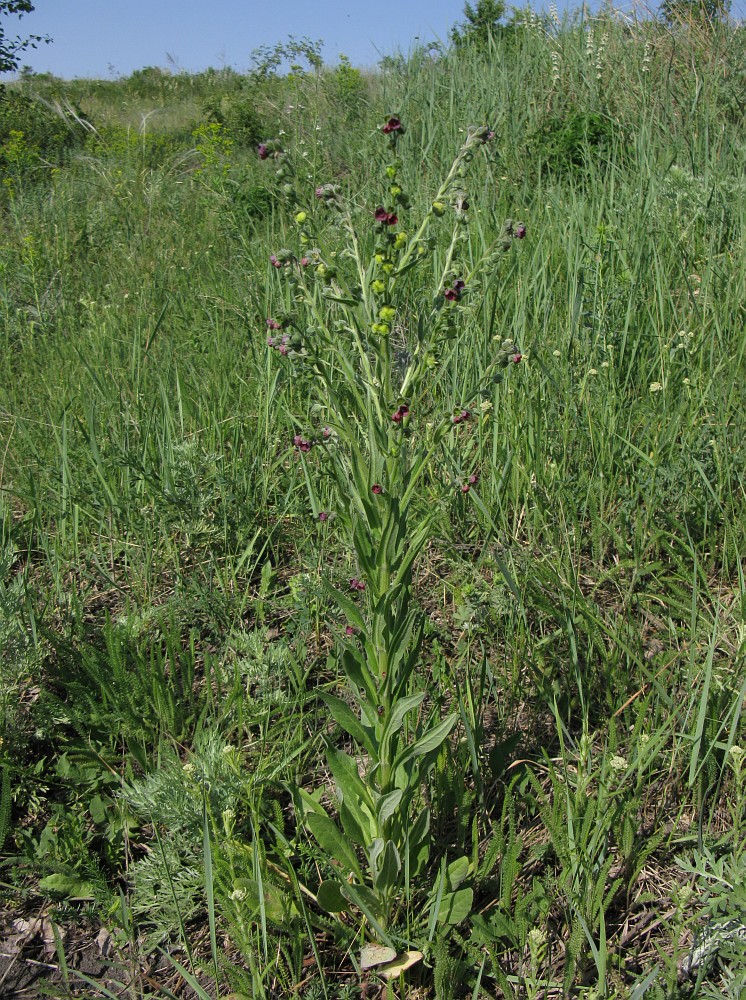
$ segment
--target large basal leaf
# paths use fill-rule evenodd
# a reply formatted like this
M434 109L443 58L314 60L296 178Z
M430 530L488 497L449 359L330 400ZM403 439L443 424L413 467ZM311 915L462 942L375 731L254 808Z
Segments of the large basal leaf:
M438 920L442 923L452 926L461 922L470 914L473 903L473 888L465 888L451 893L447 893L442 896L438 912Z
M348 909L349 903L341 891L340 884L332 879L322 882L317 893L317 900L320 907L324 910L330 913L335 913L344 911Z

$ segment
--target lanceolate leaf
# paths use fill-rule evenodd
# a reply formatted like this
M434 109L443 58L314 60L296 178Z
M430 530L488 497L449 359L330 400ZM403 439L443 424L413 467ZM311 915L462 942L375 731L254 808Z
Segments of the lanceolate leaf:
M351 625L362 630L365 630L365 621L361 612L351 599L336 588L322 575L321 580L323 586L341 609L342 609Z
M377 747L373 731L364 725L349 706L341 699L333 695L324 693L319 696L327 707L333 719L368 752L374 760L378 760Z
M329 859L336 861L346 869L354 873L361 880L362 874L358 860L348 840L333 821L327 816L323 816L317 813L311 813L305 817L305 824Z
M439 747L447 737L457 721L457 714L452 714L426 733L416 742L404 750L396 762L397 767L416 757L422 756Z

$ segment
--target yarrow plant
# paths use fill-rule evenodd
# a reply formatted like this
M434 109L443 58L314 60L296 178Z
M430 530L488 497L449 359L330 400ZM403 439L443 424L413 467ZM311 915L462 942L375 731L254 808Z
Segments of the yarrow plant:
M347 698L322 693L329 714L354 743L353 753L329 745L328 764L336 786L336 815L321 806L318 795L296 789L298 815L330 860L326 876L315 896L326 912L359 916L364 937L388 948L388 959L412 941L399 929L403 908L414 902L432 922L455 923L469 912L472 890L461 885L468 873L467 859L456 859L435 886L419 886L430 852L430 816L423 791L440 747L456 725L456 714L444 716L418 675L424 619L412 595L413 567L433 532L434 510L421 511L414 503L438 452L447 442L453 451L474 413L483 418L479 405L522 355L510 338L497 343L489 366L446 410L434 412L431 389L440 349L454 337L479 276L460 261L459 252L467 237L469 202L463 183L470 161L494 135L487 126L472 127L418 228L411 234L405 220L412 206L401 179L400 145L407 130L394 114L380 128L389 149L383 172L385 195L363 214L354 214L338 185L326 183L305 197L289 154L276 139L261 144L257 155L273 166L298 228L298 252L279 248L269 260L284 288L287 314L268 319L269 345L308 382L313 405L310 425L299 424L291 442L305 474L313 519L334 528L354 556L355 572L346 591L324 581L344 620L336 637L336 659L348 682ZM498 247L482 264L488 270L527 230L509 219ZM451 240L442 263L436 265L434 229L448 213L452 222ZM322 510L317 487L320 476L331 476L338 500L334 511ZM415 291L410 276L416 269L433 274L427 292ZM336 254L325 242L328 233L343 233L345 251ZM479 474L473 471L456 489L465 494L478 487ZM350 916L340 919L340 927L349 927Z

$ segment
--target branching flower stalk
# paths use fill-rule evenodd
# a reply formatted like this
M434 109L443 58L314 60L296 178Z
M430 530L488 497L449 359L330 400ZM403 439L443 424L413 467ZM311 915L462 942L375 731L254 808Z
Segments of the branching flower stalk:
M292 441L303 467L313 516L327 530L334 524L355 555L356 571L345 592L325 579L324 584L346 621L337 638L336 658L347 679L350 699L322 694L331 716L356 744L354 756L330 746L327 760L336 785L338 816L335 820L306 790L297 790L297 804L304 822L334 866L317 892L318 903L329 912L360 911L371 935L391 947L397 915L429 854L429 814L421 793L439 749L455 725L456 715L440 718L438 705L431 706L416 680L423 634L423 618L411 594L414 562L432 536L434 512L415 509L414 501L435 455L449 436L455 445L474 415L472 407L522 356L509 338L497 346L491 363L448 412L432 412L432 384L437 375L439 349L454 338L473 276L459 275L458 258L468 222L468 197L460 186L475 153L493 137L488 127L472 127L413 238L399 224L411 205L400 180L399 144L406 129L395 115L382 127L391 154L385 167L386 203L375 208L367 219L375 237L372 253L366 254L360 224L334 183L317 187L312 204L297 190L291 159L277 140L261 144L259 157L272 161L299 230L300 254L280 249L270 260L285 285L286 313L268 320L269 342L307 383L313 401L311 426L300 429ZM444 262L425 293L414 290L410 275L430 261L437 241L430 228L450 210L454 227ZM331 477L338 500L335 511L321 510L317 485L320 475ZM497 254L508 251L514 238L524 238L525 226L508 221ZM329 235L341 233L345 244L335 253ZM478 474L459 487L463 493L476 486Z

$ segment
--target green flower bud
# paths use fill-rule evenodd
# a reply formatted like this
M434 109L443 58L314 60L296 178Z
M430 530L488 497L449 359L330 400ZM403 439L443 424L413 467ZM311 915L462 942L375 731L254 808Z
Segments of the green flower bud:
M396 310L389 306L385 306L380 309L379 314L379 318L385 323L391 323L394 319L396 315Z
M371 288L373 292L377 295L382 295L385 291L386 287L385 282L379 279L375 279L371 284Z
M299 225L305 222L307 218L307 213L304 211L299 211L295 216L295 220Z
M432 208L433 214L438 217L442 217L446 211L446 207L444 203L440 201L433 202Z
M386 167L386 174L389 179L395 179L397 172L397 167L394 165L390 165Z
M399 232L396 236L393 244L394 248L398 250L404 248L407 243L407 234L403 232Z
M321 263L316 267L316 272L318 276L324 278L327 274L327 268L325 264Z
M390 194L395 198L402 194L402 190L403 190L399 184L393 184L390 188Z

